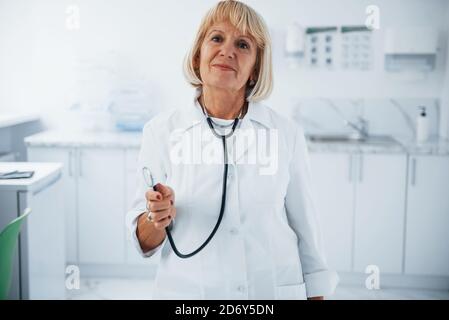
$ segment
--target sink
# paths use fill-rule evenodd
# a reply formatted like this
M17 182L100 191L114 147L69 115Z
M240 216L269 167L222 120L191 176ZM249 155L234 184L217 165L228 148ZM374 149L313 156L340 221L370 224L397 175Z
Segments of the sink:
M312 142L323 143L343 143L352 144L375 145L385 145L400 144L394 138L388 135L370 135L366 137L353 136L347 135L329 135L313 134L311 135L307 135L308 140Z

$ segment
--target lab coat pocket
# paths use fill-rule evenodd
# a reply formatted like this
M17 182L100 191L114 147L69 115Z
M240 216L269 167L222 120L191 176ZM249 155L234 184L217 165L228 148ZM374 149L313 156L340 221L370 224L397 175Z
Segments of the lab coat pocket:
M306 288L305 283L299 283L301 284L285 285L277 286L276 289L276 299L281 300L305 300L307 299Z

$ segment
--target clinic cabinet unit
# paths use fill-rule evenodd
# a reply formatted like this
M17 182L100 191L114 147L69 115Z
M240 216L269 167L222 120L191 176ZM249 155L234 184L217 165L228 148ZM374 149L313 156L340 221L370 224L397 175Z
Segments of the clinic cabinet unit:
M407 222L405 252L405 273L409 275L449 276L449 156L413 155L409 159L409 171L407 203Z
M376 265L383 274L415 276L449 276L449 198L447 194L449 187L449 155L411 155L396 153L388 154L316 152L310 153L312 173L321 225L323 242L330 266L340 271L364 273L368 265Z
M61 183L61 164L57 163L3 162L0 166L0 172L19 171L34 171L33 177L25 179L0 180L0 230L4 229L9 223L25 212L26 208L32 209L30 213L23 221L13 257L13 264L10 289L8 295L8 299L65 299L66 288L65 283L65 242L63 204L62 198L63 190Z
M367 266L375 264L383 274L397 274L402 272L403 262L403 245L405 213L407 156L403 154L360 154L355 156L357 159L355 187L355 195L354 216L355 220L354 235L354 271L365 272Z
M407 156L403 154L326 153L311 153L312 178L315 186L317 207L320 217L324 245L330 266L340 271L349 271L364 272L368 265L377 265L382 272L389 273L402 273L403 242L405 213L405 197Z
M353 170L351 166L352 156L345 153L311 153L310 157L316 207L319 217L323 243L329 265L333 268L340 271L350 271L352 267L353 217L354 187L352 179Z
M66 219L67 241L66 245L67 253L67 262L85 266L84 270L88 273L93 270L93 275L97 274L93 266L112 266L111 274L118 270L119 274L123 274L124 269L119 268L125 265L136 266L148 264L151 260L140 257L128 239L125 223L125 214L131 207L132 200L135 194L137 157L138 149L109 148L93 147L48 147L28 146L28 157L33 161L58 161L64 164L63 174L64 200Z

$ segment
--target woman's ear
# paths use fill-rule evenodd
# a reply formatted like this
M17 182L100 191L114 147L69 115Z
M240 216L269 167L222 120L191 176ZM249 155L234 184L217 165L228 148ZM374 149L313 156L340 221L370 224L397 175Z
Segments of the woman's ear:
M256 82L257 82L257 78L256 71L254 71L251 75L248 82L248 85L251 87L255 86Z
M199 69L199 54L198 54L194 56L193 61L193 66L195 70L198 69Z
M200 62L199 55L199 54L195 56L193 60L193 68L198 77L200 77L200 65L199 60Z
M250 88L254 87L257 82L258 78L259 68L258 60L259 60L258 56L256 56L256 60L254 66L253 64L252 70L250 74L249 78L247 82L247 86Z

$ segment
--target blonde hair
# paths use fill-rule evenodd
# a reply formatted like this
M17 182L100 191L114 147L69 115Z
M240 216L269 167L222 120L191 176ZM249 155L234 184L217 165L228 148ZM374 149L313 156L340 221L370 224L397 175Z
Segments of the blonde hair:
M220 2L208 11L201 23L192 47L184 60L183 68L184 74L188 82L193 86L197 88L202 86L202 82L199 71L199 67L195 67L195 59L199 57L201 46L204 40L207 31L213 24L225 21L229 22L243 34L251 37L255 42L257 46L257 53L255 67L256 82L253 87L247 84L246 101L256 102L268 98L273 87L271 40L267 27L262 17L252 8L241 2L233 0L220 1Z

